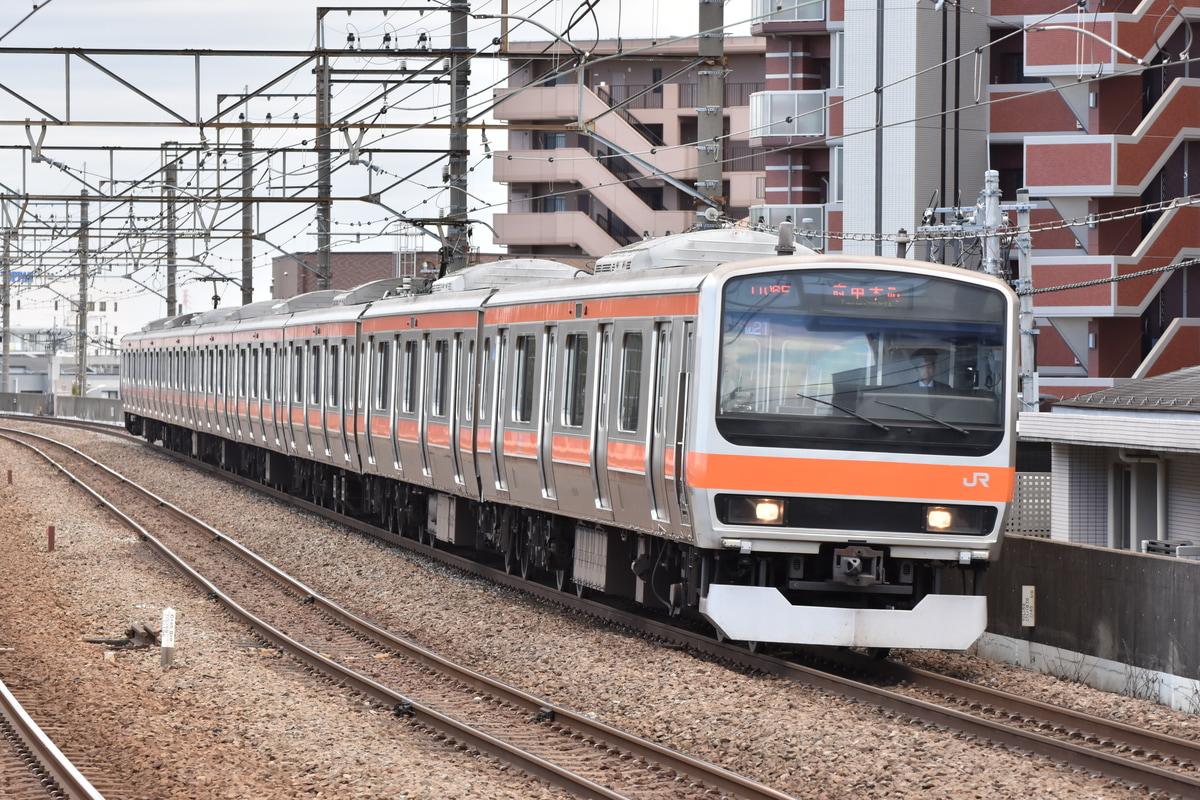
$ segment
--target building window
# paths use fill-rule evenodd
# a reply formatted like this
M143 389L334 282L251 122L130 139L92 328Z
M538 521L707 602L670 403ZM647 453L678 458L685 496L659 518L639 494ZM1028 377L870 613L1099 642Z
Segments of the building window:
M551 195L540 199L538 203L539 209L541 213L553 213L566 211L566 198L562 195Z

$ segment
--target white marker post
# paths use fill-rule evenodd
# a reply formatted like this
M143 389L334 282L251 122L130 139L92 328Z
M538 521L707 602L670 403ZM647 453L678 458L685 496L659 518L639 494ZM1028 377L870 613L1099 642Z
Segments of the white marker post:
M167 607L163 612L160 636L161 666L165 671L172 665L174 652L176 620L176 610Z

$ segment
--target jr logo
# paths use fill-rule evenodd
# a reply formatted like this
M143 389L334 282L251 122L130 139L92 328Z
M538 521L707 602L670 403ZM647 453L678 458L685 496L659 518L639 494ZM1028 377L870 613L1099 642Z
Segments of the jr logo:
M986 488L990 479L989 473L983 473L977 472L973 474L971 478L964 478L963 481L964 486L969 487L981 486Z

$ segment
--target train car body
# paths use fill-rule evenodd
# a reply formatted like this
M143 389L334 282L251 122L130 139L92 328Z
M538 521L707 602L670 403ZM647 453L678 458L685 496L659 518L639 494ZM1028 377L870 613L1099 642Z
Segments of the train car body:
M908 260L808 254L753 258L753 248L737 238L740 261L680 265L652 252L612 260L611 272L591 276L540 261L490 265L445 279L432 294L346 293L316 309L301 310L303 298L237 315L162 321L125 338L127 426L150 439L413 536L499 554L511 572L553 575L560 587L614 594L677 614L699 614L731 640L831 645L964 649L984 631L987 611L978 575L998 556L1014 478L1015 296L1001 281L976 273Z

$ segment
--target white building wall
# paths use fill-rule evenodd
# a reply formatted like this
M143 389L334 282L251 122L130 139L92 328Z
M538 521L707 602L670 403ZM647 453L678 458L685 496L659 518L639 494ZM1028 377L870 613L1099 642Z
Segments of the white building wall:
M1200 455L1173 455L1168 459L1167 472L1167 532L1171 540L1188 540L1195 544L1200 544Z
M884 4L881 27L878 9L883 0L847 0L845 18L846 61L844 125L845 139L844 228L847 233L896 233L901 227L913 233L928 205L953 205L957 199L944 197L940 189L943 155L941 130L942 92L942 24L949 26L948 52L953 58L955 22L948 3L943 11L934 11L932 3ZM959 142L961 203L972 206L978 196L987 164L986 107L976 104L975 74L978 66L982 93L989 73L985 47L977 66L974 50L986 44L989 37L985 14L962 14L958 22L962 37L961 49L971 55L958 61ZM882 57L882 137L877 137L877 63ZM875 242L845 241L845 252L870 254L876 252ZM945 153L947 175L953 176L953 139L947 138ZM955 106L952 65L945 102L947 109ZM895 247L885 243L878 251L892 256ZM876 189L876 173L882 173L881 192Z
M1052 482L1051 539L1098 546L1109 546L1109 513L1110 461L1107 451L1103 448L1054 443L1052 447Z

